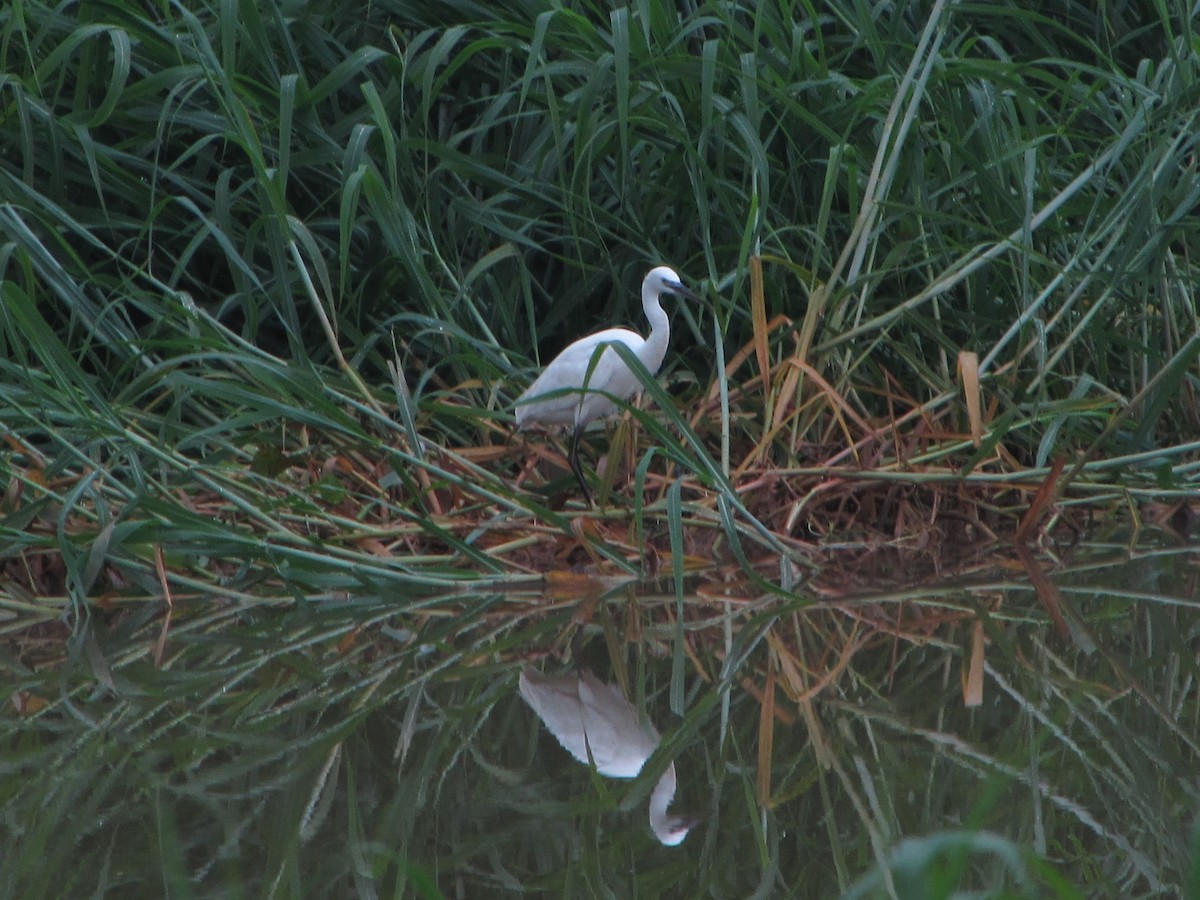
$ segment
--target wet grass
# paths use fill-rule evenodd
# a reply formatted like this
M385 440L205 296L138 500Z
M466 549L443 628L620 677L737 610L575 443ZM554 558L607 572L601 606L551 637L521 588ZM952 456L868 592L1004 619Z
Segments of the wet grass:
M1196 720L1194 654L1163 618L1190 616L1187 594L1130 585L1075 607L1071 553L1081 533L1116 519L1188 536L1198 509L1197 51L1191 16L1167 4L871 6L857 3L549 8L521 1L487 7L451 1L434 4L10 4L0 10L0 626L12 708L5 715L5 830L20 837L21 866L0 866L9 896L138 891L145 846L161 864L152 893L272 895L516 891L668 895L685 872L719 895L848 892L873 865L938 863L918 894L938 897L938 873L957 872L1028 895L1070 896L1069 883L1133 897L1184 884L1187 816L1149 796L1190 797ZM683 793L714 798L708 831L627 875L647 836L611 825L644 799L648 783L570 801L527 779L536 739L510 688L519 660L564 653L576 627L637 672L624 683L676 719L666 749L696 753ZM511 400L568 340L616 321L642 327L634 290L648 266L670 262L708 302L673 312L673 350L639 403L585 444L600 504L584 508L555 441L513 432ZM1002 687L984 750L979 712L947 725L960 657L971 689ZM582 825L495 833L515 808ZM962 770L979 797L950 815L944 773ZM667 584L635 614L614 586L647 579ZM1037 595L1015 613L980 600L1018 584ZM872 767L904 746L922 754L911 772ZM941 594L897 585L938 578ZM1131 645L1153 660L1131 675Z

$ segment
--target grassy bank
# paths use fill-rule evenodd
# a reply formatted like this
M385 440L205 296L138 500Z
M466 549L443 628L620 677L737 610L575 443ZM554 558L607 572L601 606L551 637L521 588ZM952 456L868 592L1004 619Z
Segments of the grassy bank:
M513 2L489 13L472 4L308 4L301 7L17 3L2 12L0 419L6 437L4 530L11 578L52 606L106 597L229 594L270 600L519 577L563 561L605 560L625 573L645 571L645 548L692 549L777 574L780 555L802 569L817 551L883 540L970 544L1011 535L1045 483L1047 502L1023 536L1080 506L1176 501L1197 489L1197 121L1200 65L1189 18L1168 5L925 5L899 13L855 3L703 6L684 17L669 3L606 12ZM574 336L615 321L643 327L634 289L650 263L669 261L712 305L674 313L674 348L648 402L613 433L600 510L583 526L554 445L512 437L511 401L543 362Z

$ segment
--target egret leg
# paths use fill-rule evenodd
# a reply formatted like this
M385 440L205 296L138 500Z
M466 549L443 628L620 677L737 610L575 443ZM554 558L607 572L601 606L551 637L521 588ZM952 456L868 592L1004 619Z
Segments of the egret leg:
M580 486L587 504L589 508L593 506L592 496L583 474L578 456L579 442L583 427L576 427L573 432L569 448L568 459L570 467Z

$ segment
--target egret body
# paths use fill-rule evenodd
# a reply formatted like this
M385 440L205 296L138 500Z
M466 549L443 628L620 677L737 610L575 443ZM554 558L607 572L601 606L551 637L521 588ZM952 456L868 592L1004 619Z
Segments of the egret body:
M525 668L519 677L519 689L522 696L564 748L577 760L585 764L593 761L598 773L609 777L634 778L661 741L652 725L641 723L636 710L616 685L604 684L589 671L583 669L577 674L553 676ZM677 787L675 767L671 761L654 788L649 803L650 826L659 841L671 847L680 844L693 826L691 821L667 812Z
M696 300L696 295L684 287L676 273L667 266L651 269L642 283L642 305L651 329L647 338L627 328L609 328L578 339L557 355L515 402L516 423L519 429L540 425L573 425L569 454L571 469L589 502L591 498L578 461L578 444L581 432L589 422L617 412L617 401L626 401L641 389L642 382L611 345L621 342L632 351L651 375L656 374L664 359L670 336L669 319L661 304L662 294L675 293Z

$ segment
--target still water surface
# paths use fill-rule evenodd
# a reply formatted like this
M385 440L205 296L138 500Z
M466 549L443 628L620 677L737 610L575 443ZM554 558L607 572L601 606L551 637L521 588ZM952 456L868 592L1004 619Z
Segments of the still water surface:
M741 581L630 586L557 576L543 590L440 597L374 597L273 607L176 610L156 668L161 609L122 610L70 640L9 630L4 652L11 685L0 767L3 896L466 897L506 896L733 897L939 896L952 889L1009 890L1020 896L1068 896L1054 886L1064 881L1091 897L1187 897L1200 787L1200 552L1187 546L1107 544L1078 549L1065 559L1007 557L907 580L895 572L824 572L787 597ZM641 723L656 726L663 739L635 779L609 778L568 754L516 691L521 667L570 676L579 665L619 688ZM676 848L657 841L646 815L651 792L673 760L679 785L672 811L695 819L694 828Z

